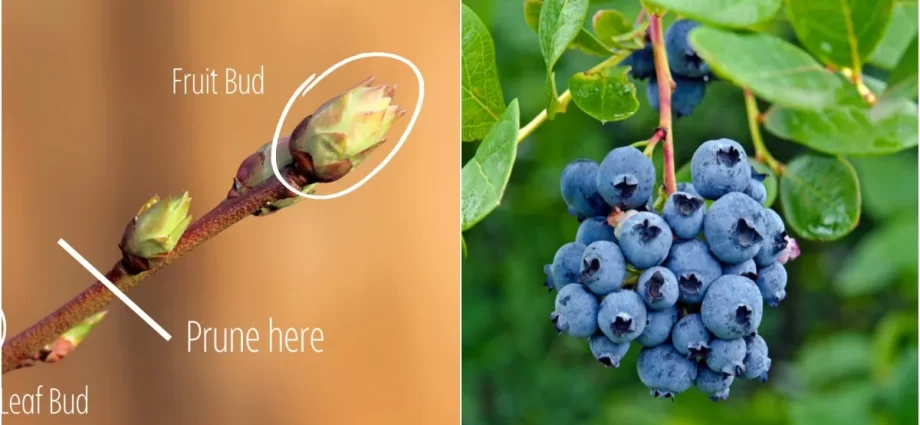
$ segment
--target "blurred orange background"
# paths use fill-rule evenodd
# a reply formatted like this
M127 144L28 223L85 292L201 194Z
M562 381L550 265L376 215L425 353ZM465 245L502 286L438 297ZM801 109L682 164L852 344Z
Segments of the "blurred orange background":
M360 52L387 51L407 57L418 65L426 79L425 103L418 122L402 150L384 170L357 192L333 201L306 201L266 218L247 218L126 294L174 336L167 343L118 300L107 318L72 355L58 365L41 365L3 375L3 395L32 392L40 385L65 391L78 391L89 385L89 416L4 416L7 424L252 424L440 424L460 422L459 231L459 91L459 3L416 1L268 2L133 2L87 0L78 2L3 2L3 305L12 335L49 313L92 283L92 277L55 244L61 237L104 272L119 258L117 244L126 222L150 196L191 192L193 215L201 216L226 195L239 162L269 140L288 97L310 73L319 73L344 58ZM412 113L418 92L413 72L399 61L368 58L341 68L295 104L283 134L321 103L372 74L382 83L399 83L396 100ZM217 68L219 87L226 66L248 74L265 65L264 95L172 95L172 68L181 67L192 73ZM214 327L255 327L261 332L260 354L186 352L188 320ZM278 326L323 328L323 354L267 353L268 317ZM356 182L385 156L407 124L408 114L389 132L389 143L347 179Z

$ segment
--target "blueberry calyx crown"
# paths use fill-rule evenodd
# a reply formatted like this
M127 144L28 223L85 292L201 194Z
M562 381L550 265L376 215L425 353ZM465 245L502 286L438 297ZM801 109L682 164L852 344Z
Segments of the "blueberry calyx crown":
M688 353L687 358L692 360L701 361L706 359L711 351L711 349L706 343L702 342L700 343L691 343L687 344Z
M682 274L678 278L678 286L683 290L688 293L693 294L698 294L702 287L702 282L699 278L696 273L691 272Z
M726 148L720 148L716 153L716 160L718 164L722 165L726 165L729 167L733 167L741 161L741 153L734 146L730 146Z
M650 278L647 285L646 294L649 300L660 300L663 296L661 289L666 281L664 277L660 271L655 271Z
M763 182L767 176L767 174L757 172L752 166L751 171L751 179L759 182Z
M624 334L633 331L634 329L633 319L629 315L621 313L614 318L610 325L610 329L617 334Z
M787 236L787 232L783 231L775 235L773 241L773 250L775 254L781 252L787 248L788 244Z
M659 227L650 223L649 219L645 219L641 223L636 225L635 228L638 232L642 241L649 242L654 240L662 233L662 229Z
M736 308L735 313L735 322L740 325L745 329L749 329L752 324L752 317L753 311L750 307L745 304L741 304Z
M585 269L581 272L581 276L582 284L588 278L594 275L600 268L600 263L599 259L595 258L587 258L583 260L583 269Z
M763 242L763 238L757 230L750 224L748 220L744 218L737 219L738 220L733 233L734 239L737 244L743 248L747 248Z
M683 216L689 216L695 213L703 204L703 199L688 194L678 193L674 195L674 201L678 211Z
M618 190L620 194L620 197L624 199L632 197L638 187L638 183L635 179L628 175L624 175L621 180L618 178L620 181L614 184L614 188Z

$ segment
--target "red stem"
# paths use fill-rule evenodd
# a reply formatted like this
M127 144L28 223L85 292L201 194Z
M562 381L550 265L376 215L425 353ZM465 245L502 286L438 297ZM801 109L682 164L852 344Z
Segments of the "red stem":
M673 147L672 114L671 96L674 85L669 70L665 45L663 39L663 33L660 14L648 13L649 25L648 29L653 51L659 95L659 126L656 132L663 131L665 136L663 148L664 170L665 188L667 193L672 195L676 190L676 176Z
M240 197L223 201L219 205L190 225L173 250L150 270L132 276L127 273L119 261L105 276L122 291L127 291L183 255L258 210L267 203L289 197L293 195L276 179L271 179L256 187L251 191ZM2 373L15 370L31 360L37 352L50 343L56 340L59 336L91 315L103 309L113 300L114 296L102 283L96 281L91 286L49 315L5 342L2 347Z

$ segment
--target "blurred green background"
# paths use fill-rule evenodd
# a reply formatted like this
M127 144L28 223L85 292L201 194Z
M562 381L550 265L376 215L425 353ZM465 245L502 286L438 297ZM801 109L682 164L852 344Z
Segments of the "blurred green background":
M768 308L760 330L768 343L773 363L769 383L735 380L729 400L715 404L695 389L679 395L675 402L651 398L637 377L635 361L639 350L634 345L619 369L605 369L593 358L585 340L556 335L548 319L555 297L543 287L543 265L550 262L559 246L574 239L578 223L568 214L560 195L558 179L565 164L578 157L600 161L609 149L648 138L657 124L657 114L648 107L644 82L636 83L641 105L639 112L626 121L602 125L571 105L567 113L543 125L522 145L501 207L464 235L469 253L463 261L463 424L520 425L613 424L617 425L770 424L819 425L917 424L917 300L917 149L887 157L852 159L861 181L862 219L856 231L836 243L801 243L803 256L787 266L789 273L788 297L779 308ZM536 35L524 23L522 0L465 0L489 27L496 45L497 62L505 100L520 99L522 126L543 109L545 70ZM723 136L737 140L752 152L741 91L726 82L711 83L704 101L692 116L675 122L677 167L687 162L698 143ZM555 69L561 93L570 75L589 68L601 60L570 50ZM768 146L777 158L785 162L806 149L763 132ZM634 19L638 11L638 0L592 2L592 10L614 8ZM768 30L794 41L792 30L781 12ZM464 162L471 158L479 143L463 143ZM884 79L885 71L869 68L866 73ZM783 214L778 201L772 206Z

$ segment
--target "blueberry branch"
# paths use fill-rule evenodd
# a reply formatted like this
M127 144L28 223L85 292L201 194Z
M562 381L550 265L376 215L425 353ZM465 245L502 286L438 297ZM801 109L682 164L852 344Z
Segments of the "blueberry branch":
M527 124L520 129L518 133L517 143L519 144L528 137L541 125L545 122L548 116L546 108ZM598 72L610 67L615 66L627 57L632 51L621 51L616 53L590 69L585 73L590 74ZM561 110L564 111L568 104L572 99L571 91L567 89L557 99L561 106Z
M761 119L761 115L756 103L756 99L752 92L748 89L744 89L745 103L750 133L755 149L755 158L768 166L777 176L782 175L784 169L784 165L773 157L766 147L760 129Z
M670 194L676 192L676 175L674 159L673 142L671 94L675 86L670 73L663 33L660 14L648 12L649 29L649 35L652 43L654 59L659 95L659 125L656 135L663 130L664 134L663 156L664 160L664 176L666 192ZM653 149L655 145L650 142L648 150Z
M117 261L104 276L124 292L137 286L140 282L164 268L177 259L231 226L261 209L264 205L293 196L277 179L270 179L256 187L250 192L240 197L223 201L208 213L190 225L173 249L152 269L132 275L127 271L123 261ZM102 283L96 281L92 285L52 313L5 342L2 347L2 374L28 365L35 360L35 356L60 336L94 314L105 308L115 297ZM293 171L289 169L290 179L304 187L308 182L301 177L293 175Z

